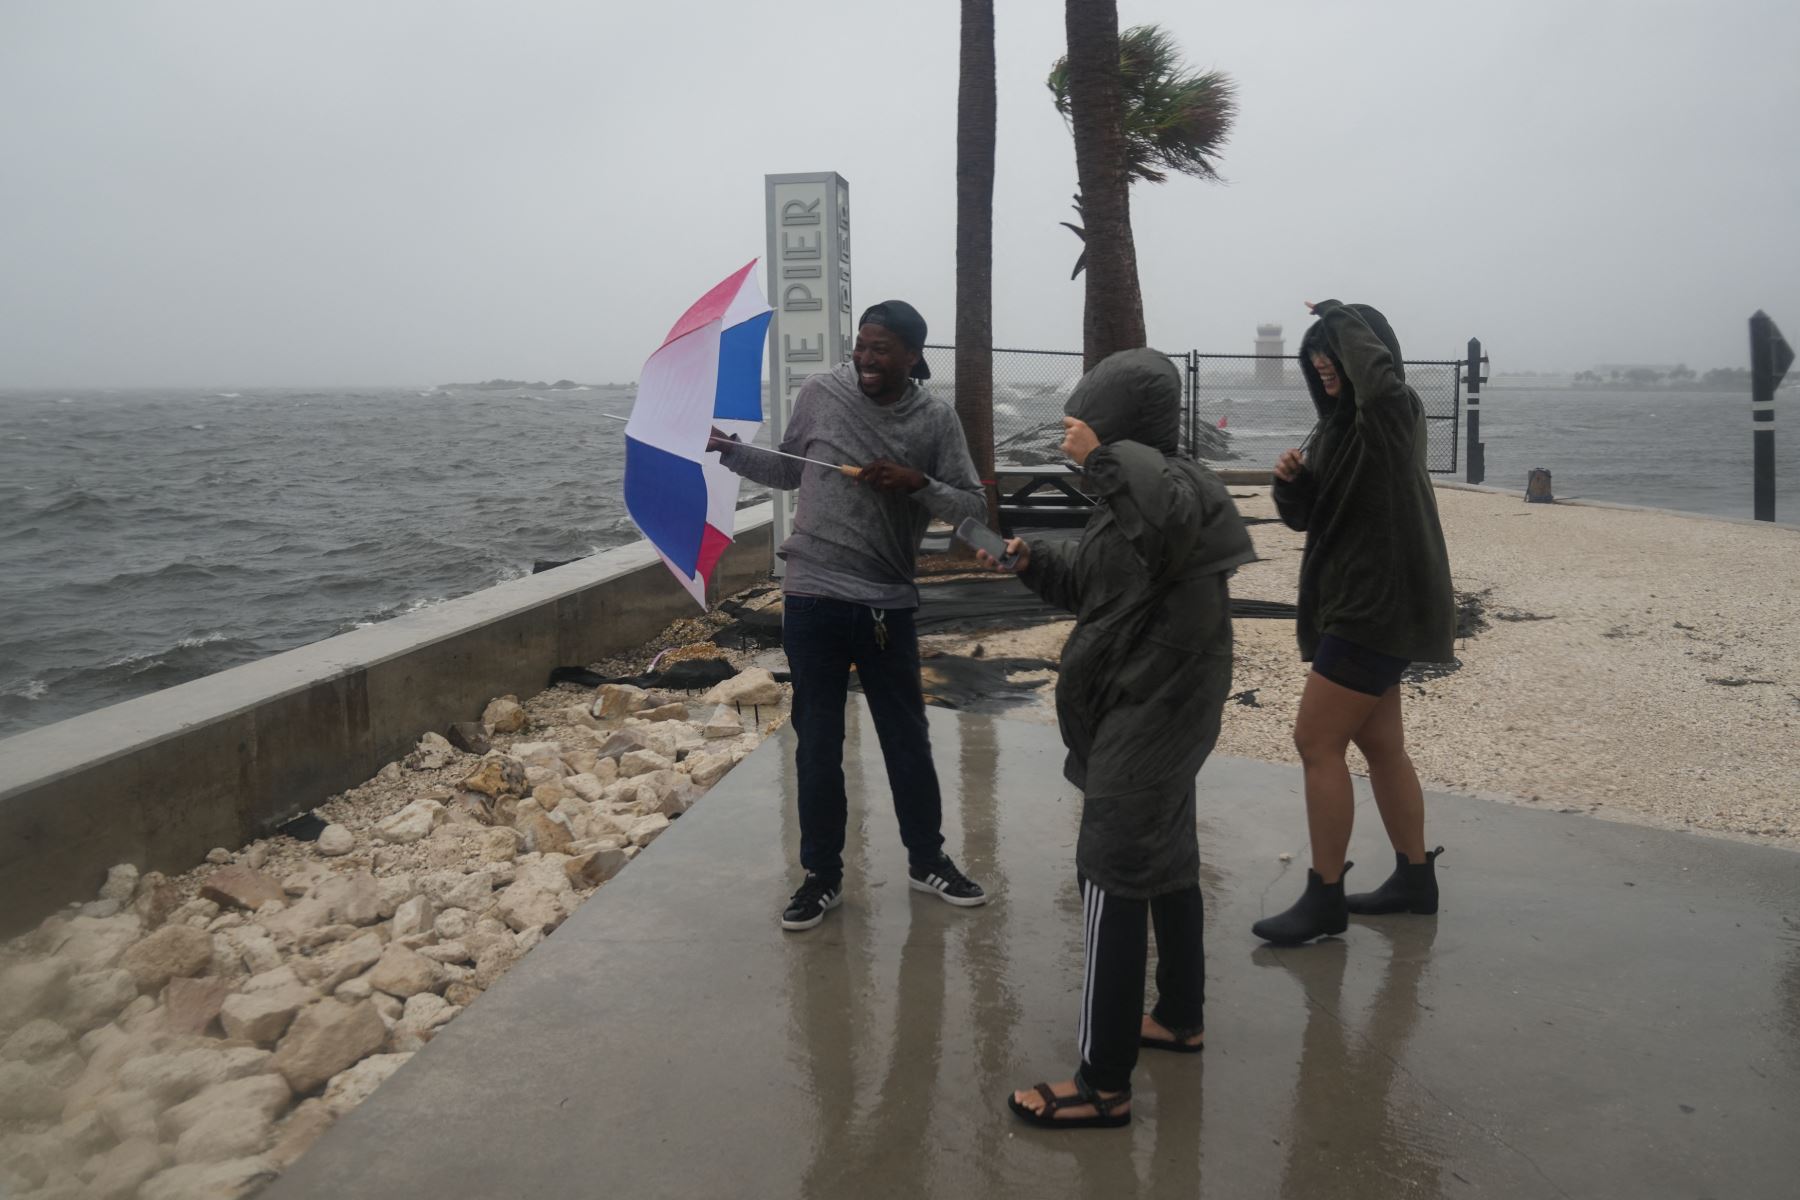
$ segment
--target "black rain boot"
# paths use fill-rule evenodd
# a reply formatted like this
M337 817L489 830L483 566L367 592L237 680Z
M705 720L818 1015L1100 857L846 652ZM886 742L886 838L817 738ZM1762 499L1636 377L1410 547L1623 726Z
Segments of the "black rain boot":
M1442 846L1427 853L1423 864L1410 864L1404 853L1396 852L1397 865L1393 874L1375 891L1347 896L1346 904L1349 912L1362 915L1402 913L1429 915L1438 912L1439 896L1434 870L1435 858L1444 851Z
M1264 940L1279 945L1297 945L1318 937L1344 933L1348 923L1343 877L1354 864L1347 861L1337 883L1326 885L1316 871L1308 869L1306 890L1298 901L1283 913L1262 919L1253 925L1253 933Z

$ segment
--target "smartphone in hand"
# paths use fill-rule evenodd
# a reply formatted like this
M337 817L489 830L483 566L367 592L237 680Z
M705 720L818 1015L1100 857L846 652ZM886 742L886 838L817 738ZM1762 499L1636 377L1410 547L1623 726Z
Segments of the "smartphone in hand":
M997 561L1003 569L1012 569L1017 557L1007 553L1007 540L974 518L965 518L954 533L957 538L976 549L985 551Z

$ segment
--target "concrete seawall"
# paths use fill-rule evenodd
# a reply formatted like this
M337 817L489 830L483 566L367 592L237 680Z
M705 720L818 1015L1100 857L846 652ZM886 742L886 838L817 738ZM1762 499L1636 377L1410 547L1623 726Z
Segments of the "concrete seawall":
M538 692L556 666L584 664L641 643L695 608L647 543L638 542L433 607L0 741L0 936L26 928L69 900L91 898L115 862L172 873L187 870L215 846L236 847L373 774L408 751L424 732L475 717L496 694ZM738 512L737 535L714 576L717 594L728 594L768 574L772 546L771 509L765 504Z

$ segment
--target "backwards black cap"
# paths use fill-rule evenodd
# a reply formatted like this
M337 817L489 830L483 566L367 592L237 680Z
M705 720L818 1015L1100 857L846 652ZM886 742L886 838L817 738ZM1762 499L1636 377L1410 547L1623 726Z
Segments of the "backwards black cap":
M866 310L859 320L858 327L869 324L877 325L892 331L907 349L921 353L927 337L927 323L913 306L901 300L889 300L878 303ZM931 372L922 355L911 370L911 376L916 379L929 379Z

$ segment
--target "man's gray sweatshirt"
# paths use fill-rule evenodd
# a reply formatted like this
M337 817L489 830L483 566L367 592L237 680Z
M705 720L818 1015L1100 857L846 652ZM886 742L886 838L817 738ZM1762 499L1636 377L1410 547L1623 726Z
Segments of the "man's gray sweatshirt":
M914 578L921 539L932 517L956 526L966 517L985 519L985 499L954 409L913 383L896 402L883 406L862 394L853 367L845 363L828 373L813 374L800 388L779 449L826 462L861 466L880 456L925 474L926 486L912 494L880 492L837 471L781 457L744 444L721 450L721 462L736 474L774 489L799 491L793 531L778 550L787 565L785 592L832 598L884 609L916 608L919 601Z

